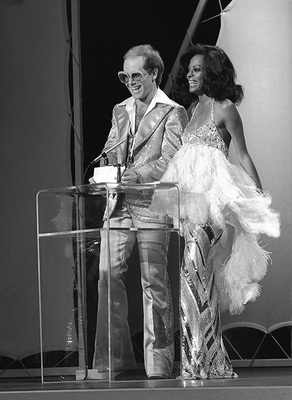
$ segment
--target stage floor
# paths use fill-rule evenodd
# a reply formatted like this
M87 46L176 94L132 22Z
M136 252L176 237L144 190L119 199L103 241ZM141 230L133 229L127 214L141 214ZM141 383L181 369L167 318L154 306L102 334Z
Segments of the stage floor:
M22 378L0 379L0 400L79 400L138 400L194 400L198 399L203 400L232 400L249 400L292 399L292 367L262 368L254 368L238 368L234 370L240 376L236 379L181 381L177 379L161 380L147 380L142 374L138 372L130 377L123 376L118 380L111 382L96 380L77 381L72 377L59 381L42 383L32 379Z

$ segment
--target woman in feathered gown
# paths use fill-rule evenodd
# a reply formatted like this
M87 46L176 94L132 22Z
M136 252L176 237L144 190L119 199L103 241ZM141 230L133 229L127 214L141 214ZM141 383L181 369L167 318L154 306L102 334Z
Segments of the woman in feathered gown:
M197 45L191 47L181 58L181 69L177 80L180 84L181 92L192 96L193 103L192 114L188 125L182 137L182 146L171 161L162 179L167 182L177 182L180 190L180 223L185 241L185 248L181 271L181 330L182 336L181 379L203 379L232 378L237 376L233 370L222 340L220 320L220 312L229 309L231 314L239 314L243 309L247 301L255 300L259 293L258 281L262 279L266 272L269 255L258 243L258 236L263 233L276 238L280 235L279 214L270 208L271 200L270 196L262 191L260 179L246 146L241 118L235 106L243 99L243 88L235 83L236 74L231 61L223 50L215 46ZM157 211L172 215L173 200L155 196L153 206ZM240 165L231 164L228 158L228 151L231 140L233 140Z

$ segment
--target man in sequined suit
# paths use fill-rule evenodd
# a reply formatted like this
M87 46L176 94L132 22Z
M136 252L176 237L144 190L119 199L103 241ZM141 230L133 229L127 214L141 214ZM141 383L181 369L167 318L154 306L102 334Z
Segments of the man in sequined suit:
M144 327L144 363L148 378L169 378L172 372L174 355L173 314L171 296L167 271L167 259L169 234L162 231L140 230L140 228L162 228L166 221L160 220L148 209L149 199L140 198L132 199L126 195L119 197L118 201L111 207L109 220L110 226L120 228L110 232L110 260L106 260L108 256L106 237L102 238L100 261L100 275L98 287L98 307L96 340L93 367L100 372L107 371L109 365L108 352L107 307L108 271L107 266L109 261L111 272L111 328L112 342L111 350L113 372L119 372L137 369L132 346L128 321L128 306L126 290L124 282L124 274L127 270L127 262L136 240L138 245L143 295ZM123 144L107 154L109 165L128 162L128 166L121 179L122 183L130 184L147 183L160 180L170 160L181 145L180 136L187 123L187 115L185 109L170 99L159 87L164 69L164 65L159 53L149 45L141 45L131 48L124 56L123 71L118 73L119 78L129 91L132 96L113 108L112 125L103 153L121 140L126 139Z

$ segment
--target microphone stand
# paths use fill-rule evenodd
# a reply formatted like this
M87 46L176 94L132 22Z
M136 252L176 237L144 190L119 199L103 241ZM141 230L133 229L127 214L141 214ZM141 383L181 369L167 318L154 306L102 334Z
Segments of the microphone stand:
M120 183L121 181L121 164L117 164L117 183Z
M83 179L84 181L87 172L90 167L97 163L103 158L104 158L104 164L107 165L108 165L109 161L108 160L107 154L114 150L115 148L119 146L124 142L125 142L126 138L124 138L112 146L106 151L108 152L103 152L97 157L92 161L90 163L87 167L83 175ZM118 177L121 181L121 165L119 165L118 172Z
M122 140L118 142L112 146L107 150L107 153L104 152L102 153L92 161L89 165L91 166L101 160L101 158L107 159L107 154L114 150L115 148L119 146L124 142L125 142L126 139L122 139Z

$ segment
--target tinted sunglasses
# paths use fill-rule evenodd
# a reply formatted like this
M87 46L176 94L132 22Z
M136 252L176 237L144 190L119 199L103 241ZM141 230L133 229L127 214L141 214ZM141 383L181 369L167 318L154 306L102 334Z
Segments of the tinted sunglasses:
M150 71L145 72L144 74L140 72L135 72L130 75L123 71L119 71L121 72L118 72L118 77L120 81L124 84L128 84L131 78L132 82L137 83L142 82L144 78Z

